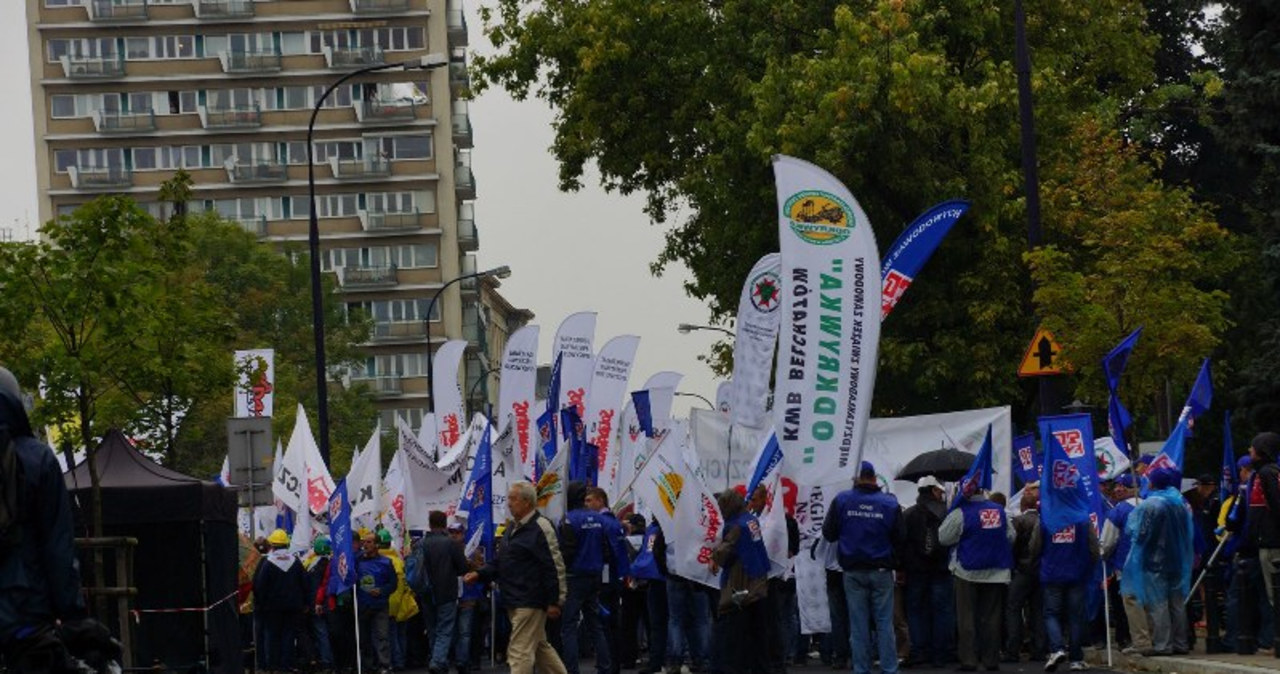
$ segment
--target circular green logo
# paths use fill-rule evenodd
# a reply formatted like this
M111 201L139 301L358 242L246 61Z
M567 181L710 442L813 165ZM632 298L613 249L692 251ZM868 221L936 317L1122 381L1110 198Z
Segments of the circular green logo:
M829 245L842 242L847 239L856 223L852 209L839 197L823 191L810 190L799 192L786 201L783 209L785 216L789 221L791 230L804 241L817 245Z

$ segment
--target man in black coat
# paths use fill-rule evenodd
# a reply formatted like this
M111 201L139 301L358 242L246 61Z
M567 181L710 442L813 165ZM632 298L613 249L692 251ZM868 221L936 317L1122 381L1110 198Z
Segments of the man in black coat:
M420 604L431 643L429 669L430 674L439 674L448 670L448 658L455 631L458 603L458 578L468 571L462 545L448 535L446 513L432 510L429 514L430 531L416 544L421 547L425 561L425 570L430 580L430 591L420 598Z

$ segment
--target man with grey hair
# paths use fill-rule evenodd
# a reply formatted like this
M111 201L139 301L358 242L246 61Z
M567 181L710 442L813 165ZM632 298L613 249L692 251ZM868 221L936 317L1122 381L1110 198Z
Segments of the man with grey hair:
M71 506L58 462L49 447L35 439L16 377L8 370L0 366L0 589L0 652L10 672L62 672L85 671L86 665L69 654L69 649L82 656L87 649L95 651L95 659L119 659L119 648L102 625L88 618L81 592L78 565L76 560Z
M507 502L511 517L506 526L504 541L495 560L477 571L467 573L464 577L466 583L497 581L511 624L507 655L507 661L512 674L532 674L536 670L545 674L566 674L566 668L546 637L546 619L557 619L567 596L567 580L554 525L536 509L536 488L526 480L510 484Z

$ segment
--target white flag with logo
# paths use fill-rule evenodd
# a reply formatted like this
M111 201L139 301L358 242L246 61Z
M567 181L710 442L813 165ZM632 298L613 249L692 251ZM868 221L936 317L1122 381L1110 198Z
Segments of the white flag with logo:
M1103 480L1114 480L1130 468L1131 462L1109 436L1103 436L1095 439L1094 446L1098 479Z
M405 420L396 414L395 422L398 440L398 451L404 455L404 461L423 467L435 467L435 454L433 450L435 437L435 426L433 416L424 414L424 422L419 432L415 434Z
M711 570L711 554L721 538L724 524L723 517L713 493L700 479L695 478L692 466L685 464L686 480L676 507L675 524L669 543L674 553L671 570L679 576L713 588L720 588L720 577Z
M350 503L350 515L353 519L377 514L381 500L381 480L382 474L380 440L380 426L375 425L375 429L357 459L353 461L347 476L347 492Z
M732 381L721 381L717 386L716 393L715 409L724 414L731 414L732 410L733 386Z
M383 480L379 505L378 519L390 532L400 551L403 552L405 540L404 513L405 501L404 490L405 486L404 473L405 452L397 450L393 456ZM398 425L401 420L397 417Z
M631 335L614 337L602 347L595 360L588 396L586 415L583 420L587 442L596 446L598 453L597 467L602 471L615 461L614 454L618 451L617 439L621 422L621 411L628 388L629 375L639 343L639 337Z
M773 420L787 463L788 473L799 484L824 484L836 478L851 478L859 465L875 381L880 325L880 260L872 228L857 201L839 181L818 166L791 157L775 156L781 261L782 300Z
M234 417L272 417L275 384L274 361L274 350L270 349L236 350L234 357L237 379L234 410Z
M634 501L633 494L621 494L632 482L657 440L669 430L672 424L671 413L675 391L683 377L681 373L670 371L663 371L651 375L643 387L649 394L650 414L654 431L654 438L647 438L641 430L633 405L629 402L624 414L620 437L620 451L614 453L616 461L607 470L600 473L600 482L603 487L609 479L607 490L616 507L620 508L627 503Z
M433 366L433 388L431 392L435 412L439 450L444 453L457 444L462 437L466 421L462 392L459 383L459 371L467 344L466 340L450 340L439 347L434 355Z
M671 431L658 438L631 485L635 502L641 507L651 510L653 518L657 520L665 531L674 531L677 503L684 488L695 475L691 468L686 473L682 423L677 421ZM628 497L624 492L622 499Z
M553 345L552 363L561 358L559 398L554 409L558 411L571 404L576 406L580 418L586 421L587 390L590 384L594 361L593 342L596 320L596 312L579 312L566 317L558 328ZM563 433L559 431L556 435L558 450L563 450L566 445ZM560 422L556 419L557 429Z
M521 328L511 335L507 342L502 363L499 390L499 402L495 422L500 424L499 433L505 432L507 423L514 423L515 457L514 465L519 469L519 479L533 480L535 474L537 445L533 440L536 418L540 412L533 407L536 400L537 357L539 326L529 325ZM493 492L498 491L496 484Z
M282 459L276 463L273 491L273 496L285 506L297 512L302 509L306 484L306 457L309 446L316 444L308 423L305 411L299 403L294 428L284 452Z
M736 325L736 335L733 347L733 370L730 389L729 411L733 424L762 429L768 422L766 404L769 395L775 345L777 341L781 307L780 257L779 253L771 253L764 256L754 265L747 278L740 296Z
M327 512L329 499L336 487L326 464L320 455L318 446L314 441L305 445L304 461L306 474L306 496L311 512L318 515Z

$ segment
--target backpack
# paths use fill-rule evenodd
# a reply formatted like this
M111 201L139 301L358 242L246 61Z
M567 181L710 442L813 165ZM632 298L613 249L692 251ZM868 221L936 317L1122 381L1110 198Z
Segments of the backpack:
M23 481L22 466L18 459L16 446L7 426L0 424L0 554L4 554L20 545L22 539L20 506Z
M405 575L408 586L416 594L422 595L431 592L431 583L427 565L424 539L415 545L410 555L405 561Z

